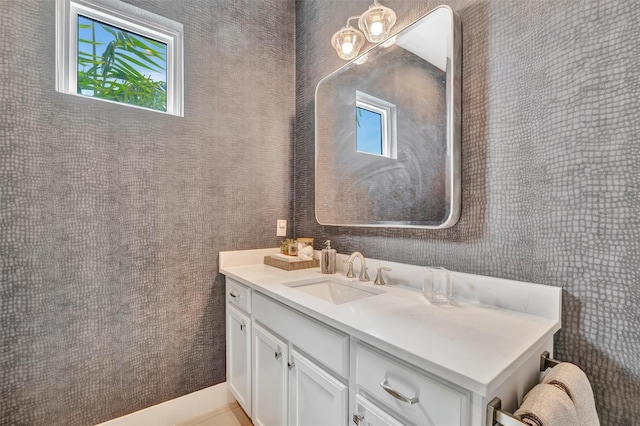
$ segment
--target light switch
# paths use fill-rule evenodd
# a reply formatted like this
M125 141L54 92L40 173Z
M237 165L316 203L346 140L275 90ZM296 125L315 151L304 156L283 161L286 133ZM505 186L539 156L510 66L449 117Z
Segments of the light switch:
M283 236L283 237L287 235L287 220L277 220L277 230L276 235L279 236Z

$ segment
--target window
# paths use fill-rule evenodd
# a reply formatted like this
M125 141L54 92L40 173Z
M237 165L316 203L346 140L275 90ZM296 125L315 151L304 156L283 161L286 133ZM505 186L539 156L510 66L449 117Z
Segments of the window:
M100 2L85 0L57 0L56 87L58 91L167 113L179 116L183 116L182 41L183 25L150 13L117 0L104 0Z
M356 151L362 153L370 154L392 158L397 158L396 138L396 105L362 92L356 91Z
M357 107L357 122L356 143L357 151L379 155L383 155L383 137L382 126L383 128L382 114L361 107Z

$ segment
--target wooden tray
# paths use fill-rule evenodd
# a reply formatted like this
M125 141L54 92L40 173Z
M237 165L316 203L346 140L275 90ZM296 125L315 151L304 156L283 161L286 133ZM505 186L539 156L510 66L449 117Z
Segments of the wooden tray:
M289 271L293 270L297 270L318 267L319 265L319 259L304 260L296 261L290 261L273 258L270 256L264 256L264 263L270 266Z

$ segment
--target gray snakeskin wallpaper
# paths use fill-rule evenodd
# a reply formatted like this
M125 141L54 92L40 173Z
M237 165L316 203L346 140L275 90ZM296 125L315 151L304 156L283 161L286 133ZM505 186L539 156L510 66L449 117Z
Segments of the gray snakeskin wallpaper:
M91 425L225 381L224 292L217 259L219 251L276 246L275 219L290 217L292 134L294 110L294 0L261 1L249 0L190 1L128 0L131 4L185 24L185 118L175 117L55 92L54 0L0 0L0 224L1 278L0 425Z
M371 2L367 0L298 0L296 22L296 97L294 218L296 235L313 235L318 242L329 238L340 253L359 251L370 257L415 264L440 265L454 270L541 283L564 288L563 329L556 337L556 356L584 368L593 385L602 425L634 425L640 418L640 151L640 54L640 2L625 0L490 0L384 0L398 13L399 25L406 25L439 4L448 4L461 16L463 37L462 186L462 212L459 224L448 230L419 230L348 228L318 225L314 217L314 90L319 80L343 65L329 44L330 36L343 25L347 17L362 13Z
M634 425L640 417L640 107L638 100L640 80L640 3L626 0L459 0L386 0L398 13L400 25L407 24L442 2L459 12L463 28L463 203L460 223L447 231L321 227L314 219L314 91L318 80L343 65L327 42L348 16L363 12L370 0L229 0L207 1L129 0L132 4L185 24L185 118L179 118L61 94L54 91L54 2L46 0L0 1L0 293L0 425L81 425L98 423L224 381L224 299L217 261L218 251L275 246L273 227L276 218L290 217L297 235L331 238L340 252L362 251L366 256L416 264L441 265L455 270L542 283L564 288L563 328L556 340L556 357L576 363L586 371L593 385L603 425Z

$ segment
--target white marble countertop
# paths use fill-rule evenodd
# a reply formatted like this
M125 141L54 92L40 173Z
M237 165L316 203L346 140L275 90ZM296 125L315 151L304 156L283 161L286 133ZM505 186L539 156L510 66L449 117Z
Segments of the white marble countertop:
M521 361L535 352L541 353L543 346L560 327L561 290L553 287L454 272L454 293L469 301L458 301L455 306L433 306L424 298L419 290L405 285L375 286L382 294L339 305L328 303L282 283L323 276L317 268L294 271L286 271L265 265L260 261L266 253L275 253L274 249L234 252L220 252L220 272L254 289L308 315L449 381L482 396L487 396L506 378L521 366ZM390 282L406 282L420 267L367 259L368 265L377 266L393 265L403 275L391 276ZM340 273L329 276L335 279L353 282ZM361 284L374 288L373 282Z

